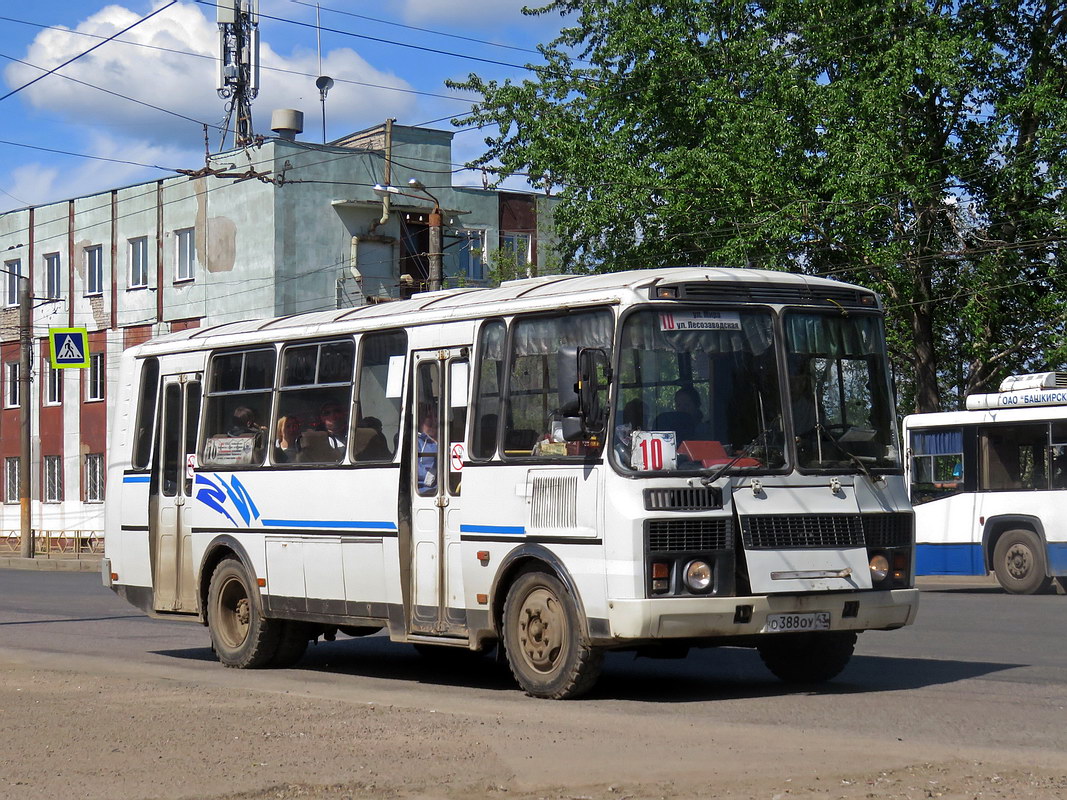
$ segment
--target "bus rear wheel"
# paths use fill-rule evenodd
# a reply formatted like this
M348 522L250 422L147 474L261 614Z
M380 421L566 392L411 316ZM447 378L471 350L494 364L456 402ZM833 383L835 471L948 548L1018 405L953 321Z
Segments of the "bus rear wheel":
M999 583L1005 591L1015 594L1036 594L1045 592L1051 584L1051 579L1047 576L1045 552L1040 539L1033 531L1019 529L1007 531L998 540L994 550L994 572Z
M765 637L758 646L759 654L765 665L774 675L784 682L792 684L816 684L826 682L837 676L845 667L853 654L857 637L856 632L829 632L825 633L772 634Z
M263 617L260 594L247 568L240 560L230 558L220 562L212 575L208 593L207 617L212 647L220 661L227 667L240 668L256 668L270 665L276 656L283 633L281 621L268 619Z
M516 681L531 696L552 699L571 699L587 692L598 679L602 666L603 652L583 641L577 606L573 598L561 581L553 575L538 570L521 574L508 591L503 614L503 638L507 660Z

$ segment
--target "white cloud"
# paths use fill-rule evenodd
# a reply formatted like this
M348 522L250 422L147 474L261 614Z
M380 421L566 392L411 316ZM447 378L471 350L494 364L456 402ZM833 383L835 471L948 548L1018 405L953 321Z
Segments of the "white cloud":
M201 147L201 126L148 107L148 103L215 126L224 119L224 101L216 96L218 26L193 3L179 3L123 34L122 39L136 44L111 42L22 91L28 104L75 122L125 136L148 138L157 143ZM403 117L413 106L412 96L390 89L409 89L411 85L394 74L376 69L351 49L339 48L323 54L323 70L338 82L327 99L327 115L331 137L372 125L389 116ZM313 81L318 72L317 55L309 49L296 49L287 56L277 51L265 40L261 44L261 84L258 98L253 103L255 131L269 134L270 111L275 108L298 108L308 116L307 124L319 118L319 96ZM35 38L23 60L48 70L100 41L65 30L44 30ZM105 6L78 25L76 31L107 37L135 22L140 15L120 5ZM41 74L41 70L15 63L4 71L8 85L14 88ZM64 74L144 102L132 102L59 77ZM216 148L221 135L217 130L211 134L212 147ZM353 85L345 80L391 88ZM282 36L281 23L272 23Z

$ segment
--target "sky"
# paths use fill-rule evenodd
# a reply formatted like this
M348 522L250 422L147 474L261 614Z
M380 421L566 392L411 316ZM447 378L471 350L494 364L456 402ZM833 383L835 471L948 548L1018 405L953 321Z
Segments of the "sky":
M222 149L225 102L217 96L218 28L214 0L160 0L36 0L25 5L9 1L0 5L0 95L0 179L0 211L34 206L173 175L175 169L196 169L204 165L204 123L208 124L208 145L213 153ZM270 111L283 107L304 111L304 141L323 141L322 102L314 81L321 73L335 79L325 102L326 140L377 125L391 117L401 124L452 130L449 120L469 108L471 97L445 87L445 79L462 79L472 72L487 78L520 80L529 75L522 65L542 62L534 47L552 38L560 26L560 16L522 16L523 0L318 0L269 0L260 0L260 92L252 104L254 133L270 135ZM483 153L485 131L458 130L452 144L455 167ZM481 175L456 173L454 184L481 185ZM19 88L96 45L96 49L26 87ZM104 40L162 7L159 12L109 43Z

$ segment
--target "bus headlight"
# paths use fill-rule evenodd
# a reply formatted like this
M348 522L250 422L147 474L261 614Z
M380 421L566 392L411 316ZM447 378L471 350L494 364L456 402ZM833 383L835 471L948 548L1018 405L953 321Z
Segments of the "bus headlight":
M870 557L869 566L871 572L872 582L875 584L882 582L887 576L889 572L889 562L885 555L881 554L876 554Z
M711 585L712 581L712 571L710 566L707 562L699 560L694 560L687 565L685 572L685 582L688 588L694 592L706 592Z

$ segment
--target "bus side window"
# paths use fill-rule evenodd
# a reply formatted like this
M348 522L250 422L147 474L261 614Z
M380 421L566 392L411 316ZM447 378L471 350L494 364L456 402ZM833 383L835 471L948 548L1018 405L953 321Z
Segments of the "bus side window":
M397 449L401 424L401 407L404 366L407 348L407 335L402 330L363 335L360 344L360 354L355 428L352 449L353 460L360 463L392 461Z
M501 319L487 321L479 335L476 365L473 419L471 457L477 460L489 460L496 454L497 446L496 440L502 399L502 387L504 379L504 354L505 324Z
M213 355L210 363L205 406L205 438L199 462L206 466L254 466L262 463L267 447L276 358L274 348L261 348Z
M132 466L136 469L146 469L150 463L154 428L159 376L158 358L146 358L142 366L135 439Z
M911 490L912 502L917 505L951 495L962 491L964 479L963 442L962 430L953 430L929 432L915 431L911 433Z

